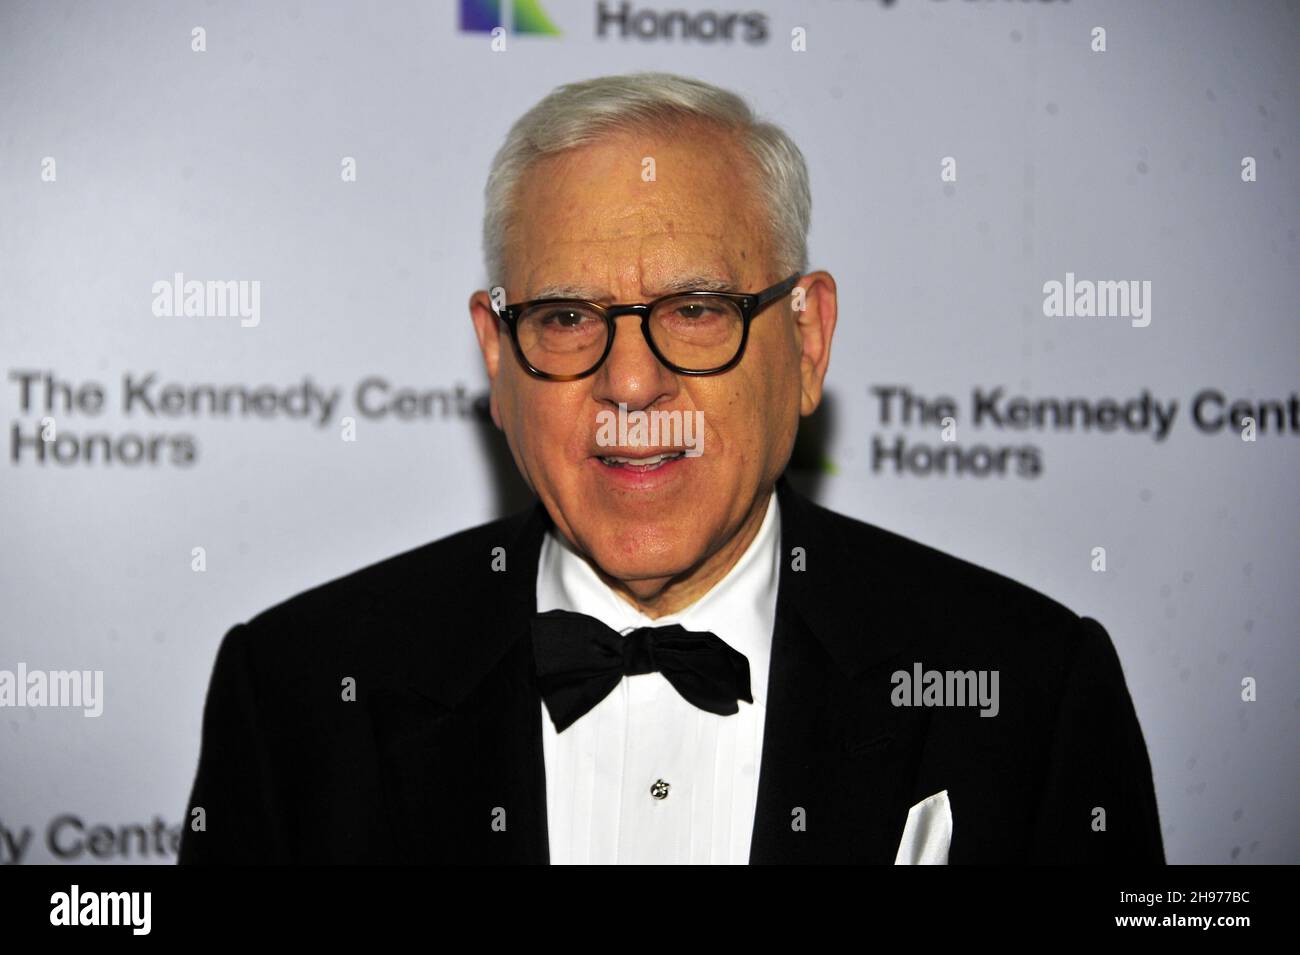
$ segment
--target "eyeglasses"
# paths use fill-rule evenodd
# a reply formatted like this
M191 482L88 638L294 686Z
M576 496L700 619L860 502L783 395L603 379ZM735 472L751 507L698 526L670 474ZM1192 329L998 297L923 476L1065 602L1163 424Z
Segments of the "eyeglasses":
M643 304L602 305L579 299L547 298L502 306L498 314L509 328L516 355L525 369L535 377L557 381L573 381L596 373L611 351L616 331L615 317L625 314L640 315L642 335L658 360L675 373L696 376L718 374L735 366L743 356L751 321L764 307L789 293L802 275L796 273L777 284L754 294L704 291L674 293Z

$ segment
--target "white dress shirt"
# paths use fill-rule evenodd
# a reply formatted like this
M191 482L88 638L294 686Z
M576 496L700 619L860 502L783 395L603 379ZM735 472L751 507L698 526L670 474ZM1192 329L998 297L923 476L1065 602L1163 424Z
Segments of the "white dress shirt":
M748 658L753 704L741 700L737 714L723 716L703 711L686 701L659 672L624 677L609 695L560 734L541 703L550 859L552 864L615 864L748 863L756 805L770 656L780 565L780 522L775 491L755 539L725 577L687 609L655 619L643 615L603 583L592 568L553 530L547 533L540 553L537 584L537 612L561 609L591 615L622 634L639 627L678 624L689 630L710 631ZM651 788L659 781L669 784L666 797L654 798Z

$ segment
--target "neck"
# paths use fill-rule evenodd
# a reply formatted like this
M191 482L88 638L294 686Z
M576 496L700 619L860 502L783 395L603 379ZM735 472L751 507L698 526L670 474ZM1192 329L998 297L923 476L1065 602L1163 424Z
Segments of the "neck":
M766 514L773 489L769 488L767 493L759 495L736 533L719 548L686 571L673 577L626 581L611 577L595 565L590 564L602 581L638 611L653 619L681 611L694 603L707 593L731 571L757 536Z

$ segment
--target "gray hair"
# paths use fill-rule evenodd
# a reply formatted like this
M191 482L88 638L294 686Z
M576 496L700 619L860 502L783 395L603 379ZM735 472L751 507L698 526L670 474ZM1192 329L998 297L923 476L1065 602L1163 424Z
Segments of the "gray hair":
M805 159L795 142L778 126L758 119L741 96L701 81L668 73L646 72L602 77L559 86L515 122L493 160L485 191L483 247L490 284L505 284L505 252L517 186L532 164L544 157L594 141L607 132L658 127L673 120L703 120L737 134L739 143L753 160L780 277L807 270L807 236L811 215L811 196Z

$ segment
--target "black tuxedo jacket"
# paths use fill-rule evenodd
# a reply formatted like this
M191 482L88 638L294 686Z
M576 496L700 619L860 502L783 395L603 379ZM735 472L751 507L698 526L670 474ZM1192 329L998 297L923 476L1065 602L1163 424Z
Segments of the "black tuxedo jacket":
M949 863L1163 863L1163 848L1147 751L1114 648L1103 626L1018 583L903 537L826 510L798 494L784 477L778 484L783 549L751 859L753 863L893 863L910 805L947 789L953 824ZM539 549L550 519L538 502L529 510L406 552L294 597L227 632L219 650L204 713L202 747L180 851L181 863L544 863L549 862L541 717L530 639ZM978 707L895 706L892 673L925 670L998 670L998 715L981 718ZM494 569L495 548L504 548L505 570ZM804 570L794 570L793 548L802 548Z

